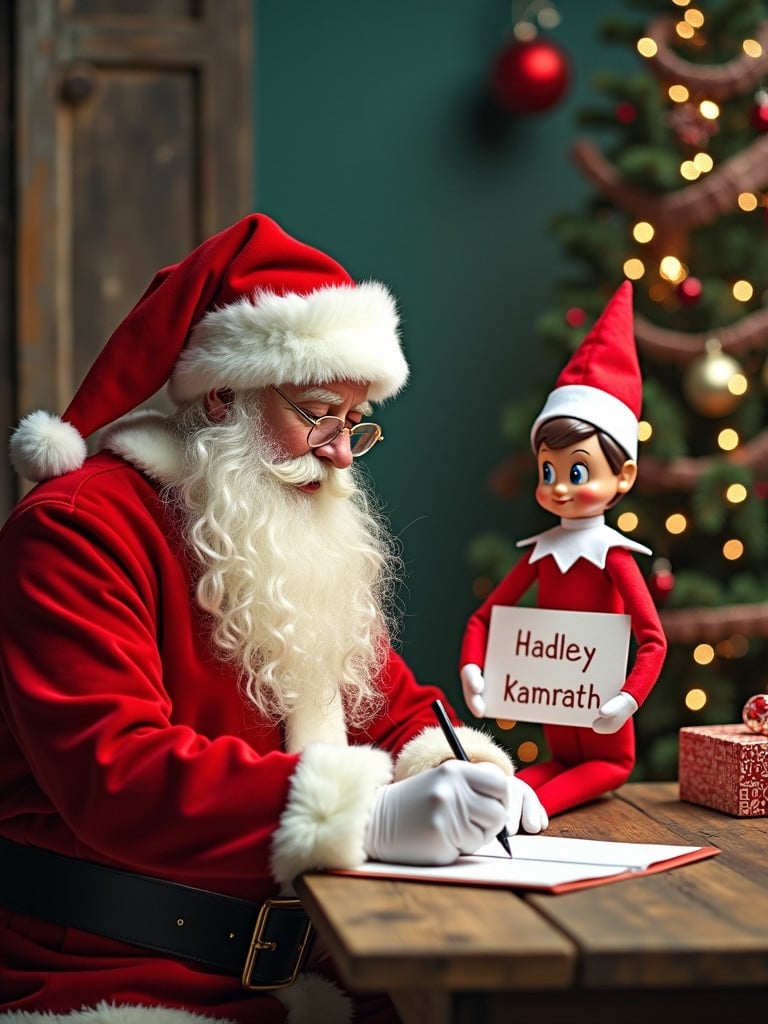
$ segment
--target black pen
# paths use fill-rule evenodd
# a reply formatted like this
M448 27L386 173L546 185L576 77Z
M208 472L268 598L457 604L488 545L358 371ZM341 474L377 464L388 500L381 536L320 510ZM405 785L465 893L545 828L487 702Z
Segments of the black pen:
M441 701L438 699L433 702L432 706L446 739L455 757L460 760L469 762L469 758L463 748ZM507 830L504 826L496 837L508 855L512 856Z

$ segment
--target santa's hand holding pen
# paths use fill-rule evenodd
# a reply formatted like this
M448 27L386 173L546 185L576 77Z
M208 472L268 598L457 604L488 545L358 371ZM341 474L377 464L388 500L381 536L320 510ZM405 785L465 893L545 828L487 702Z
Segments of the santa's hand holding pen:
M365 837L365 853L372 859L415 864L447 864L462 854L472 853L493 840L505 826L510 835L520 832L538 833L548 826L548 818L533 789L521 780L506 774L497 766L488 762L467 762L451 759L438 766L407 779L384 786L377 791Z

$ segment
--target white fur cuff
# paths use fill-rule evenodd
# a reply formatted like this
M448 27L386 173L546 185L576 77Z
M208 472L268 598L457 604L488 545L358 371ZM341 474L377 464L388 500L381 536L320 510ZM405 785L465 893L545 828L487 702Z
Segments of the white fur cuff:
M327 744L315 744L306 748L292 778L288 801L273 839L272 872L277 882L286 885L305 870L328 868L353 868L365 861L364 837L376 790L392 780L392 767L389 755L371 747L343 747Z
M437 727L430 727L425 729L406 744L398 757L395 768L395 780L399 781L435 767L454 756L441 730ZM508 775L514 774L514 765L504 750L498 746L491 736L477 729L467 726L461 726L456 729L457 735L470 761L486 761L497 765Z

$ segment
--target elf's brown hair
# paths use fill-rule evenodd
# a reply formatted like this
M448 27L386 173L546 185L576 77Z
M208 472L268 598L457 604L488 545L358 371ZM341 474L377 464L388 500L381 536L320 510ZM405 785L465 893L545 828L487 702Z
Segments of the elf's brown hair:
M581 419L563 416L547 420L540 424L534 435L533 442L534 448L537 452L543 443L552 450L559 450L596 434L600 446L613 473L618 475L624 463L631 458L626 452L610 435Z

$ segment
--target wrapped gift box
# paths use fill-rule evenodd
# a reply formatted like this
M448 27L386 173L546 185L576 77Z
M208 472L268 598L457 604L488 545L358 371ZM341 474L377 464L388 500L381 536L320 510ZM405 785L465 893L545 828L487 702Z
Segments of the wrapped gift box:
M679 777L680 799L702 805L739 817L755 817L768 815L768 736L756 734L743 725L714 725L681 728L679 734Z

